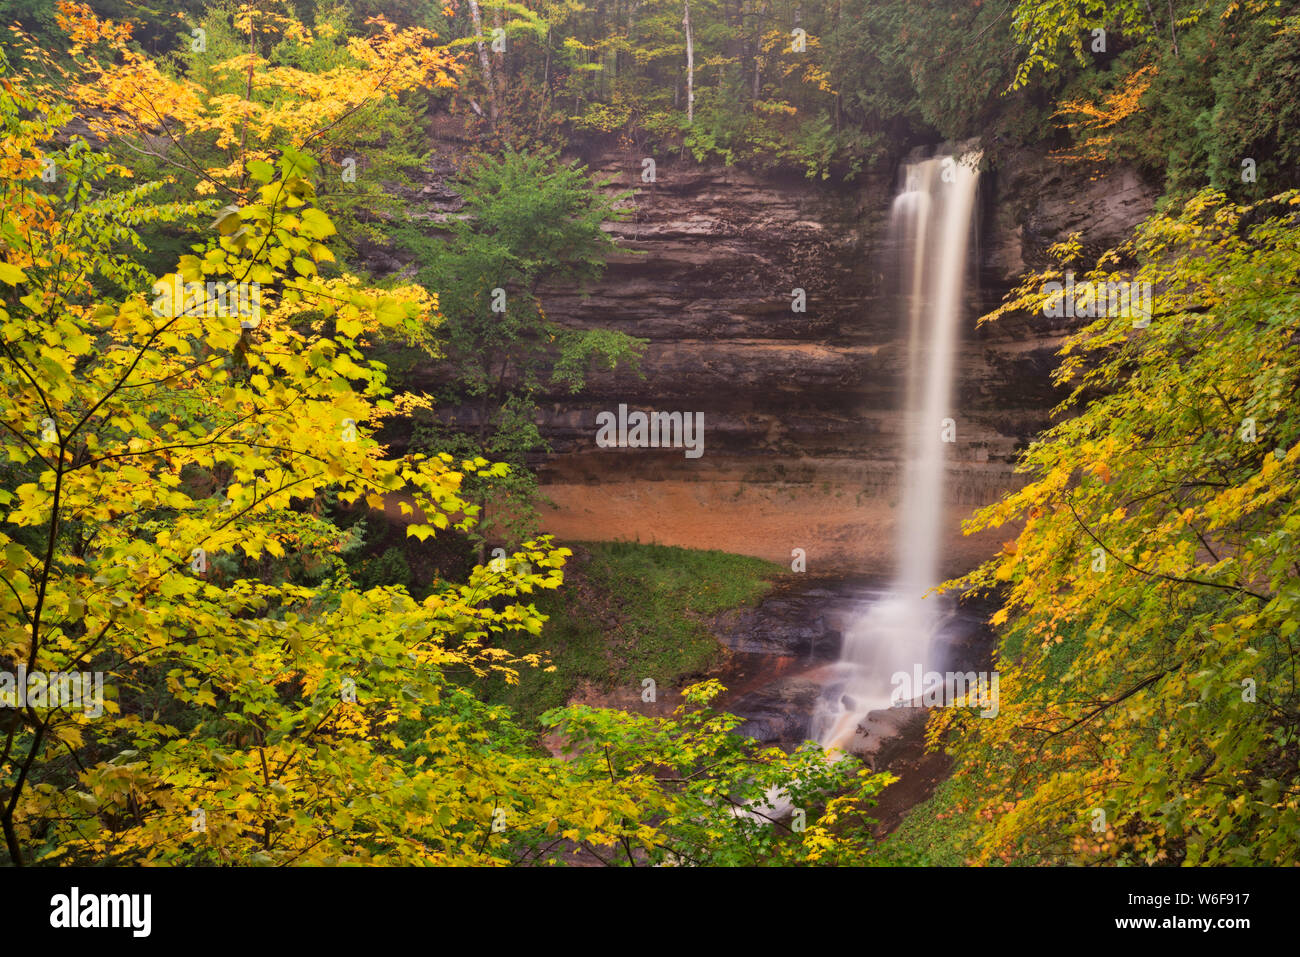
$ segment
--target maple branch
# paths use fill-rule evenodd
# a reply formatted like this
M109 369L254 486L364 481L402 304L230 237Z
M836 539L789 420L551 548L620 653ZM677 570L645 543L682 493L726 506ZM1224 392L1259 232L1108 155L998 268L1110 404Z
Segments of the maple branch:
M1137 693L1174 670L1170 668L1148 677L1131 688L1112 699L1104 702L1088 714L1060 729L1048 733L1039 744L1037 749L1040 753L1047 741L1054 737L1067 732L1089 721L1101 713Z
M1161 579L1176 583L1193 584L1246 594L1266 603L1272 600L1270 597L1253 591L1242 585L1235 585L1170 575L1165 573L1148 571L1130 563L1112 550L1094 534L1078 514L1071 499L1066 495L1065 501L1077 524L1109 555L1131 570L1148 577Z

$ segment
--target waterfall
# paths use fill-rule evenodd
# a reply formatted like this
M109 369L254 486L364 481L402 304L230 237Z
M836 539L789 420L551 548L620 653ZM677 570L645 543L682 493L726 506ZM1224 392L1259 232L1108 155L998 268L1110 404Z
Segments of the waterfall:
M931 662L931 645L940 621L935 598L925 599L925 593L941 580L939 553L943 527L945 453L948 445L942 438L943 420L953 418L951 394L964 291L963 281L976 192L978 154L936 158L906 165L903 186L893 205L890 228L891 246L899 250L899 296L906 304L909 340L903 419L905 427L893 582L887 595L865 607L845 632L841 655L814 713L811 735L826 748L847 748L867 713L891 706L891 676L898 672L938 670L939 662Z

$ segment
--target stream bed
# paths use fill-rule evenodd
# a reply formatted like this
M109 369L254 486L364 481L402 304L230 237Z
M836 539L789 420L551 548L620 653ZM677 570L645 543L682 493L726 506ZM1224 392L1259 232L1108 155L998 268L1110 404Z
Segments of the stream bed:
M755 607L728 612L715 618L713 631L730 652L716 677L728 688L720 706L746 719L739 731L764 743L791 749L815 735L818 708L842 679L841 651L846 635L865 618L872 606L891 597L881 583L840 577L783 580ZM924 727L929 708L904 705L867 711L845 749L862 759L873 770L889 770L900 778L883 793L876 811L882 833L892 829L908 808L927 799L949 770L948 757L924 751ZM987 671L994 638L987 624L989 609L979 602L944 606L931 642L927 671ZM888 700L891 690L889 675L880 675L880 698Z

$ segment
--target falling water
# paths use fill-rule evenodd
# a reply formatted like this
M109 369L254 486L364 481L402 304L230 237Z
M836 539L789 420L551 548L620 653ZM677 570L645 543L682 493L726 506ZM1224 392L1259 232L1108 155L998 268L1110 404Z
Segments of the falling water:
M933 598L925 599L925 593L939 582L946 442L942 441L943 420L952 417L950 405L955 350L959 334L965 265L978 176L976 154L961 158L941 157L907 165L904 187L893 204L890 233L900 255L900 291L907 304L909 340L904 422L906 427L894 579L888 594L865 608L845 634L841 655L813 717L812 735L826 748L847 748L867 712L891 706L891 676L897 672L939 670L930 653L941 619Z

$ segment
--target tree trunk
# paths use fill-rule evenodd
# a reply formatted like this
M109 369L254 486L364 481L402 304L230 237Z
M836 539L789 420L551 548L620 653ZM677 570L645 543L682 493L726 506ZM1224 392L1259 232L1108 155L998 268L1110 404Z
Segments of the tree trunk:
M480 8L476 0L469 0L469 6L476 36L476 45L485 83L489 97L489 114L491 126L496 127L498 115L498 108L496 90L491 62L487 49L482 40L483 29Z
M504 98L506 79L506 69L504 57L504 52L494 52L494 63L495 80L497 85L494 89L494 93L499 93L502 99ZM502 9L498 7L493 10L495 27L501 31L501 37L505 37Z
M694 64L693 45L693 37L691 28L689 0L684 0L684 15L683 24L685 31L687 59L687 101L688 125L693 125L693 106L694 102L693 81Z

